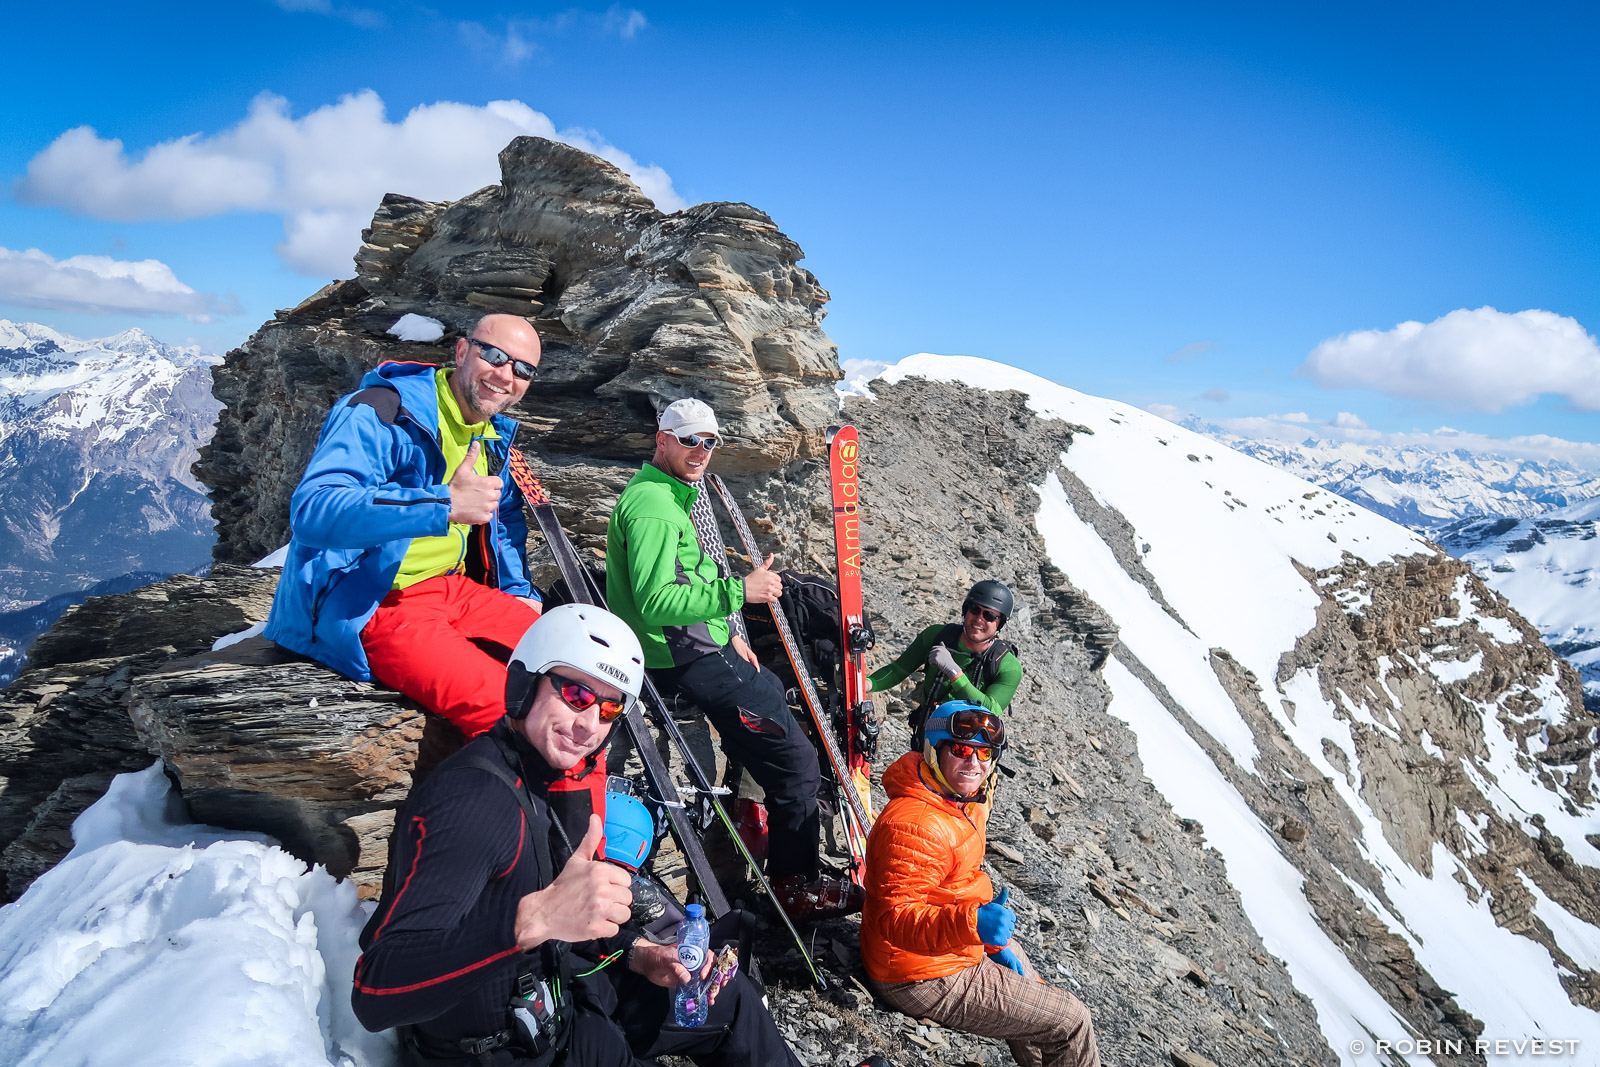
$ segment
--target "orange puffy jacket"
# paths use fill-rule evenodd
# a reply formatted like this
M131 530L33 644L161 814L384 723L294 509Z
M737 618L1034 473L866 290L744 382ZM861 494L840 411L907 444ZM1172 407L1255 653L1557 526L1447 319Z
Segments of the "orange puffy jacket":
M860 932L862 958L869 977L878 982L918 981L951 975L983 961L984 948L976 932L976 910L993 899L993 886L981 867L985 846L986 805L977 802L959 803L937 794L929 785L934 779L919 753L907 753L886 768L882 781L890 800L874 824L867 843L865 902Z

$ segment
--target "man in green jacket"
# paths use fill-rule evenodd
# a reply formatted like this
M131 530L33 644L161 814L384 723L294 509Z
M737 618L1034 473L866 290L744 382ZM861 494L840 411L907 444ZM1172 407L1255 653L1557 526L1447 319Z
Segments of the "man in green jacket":
M610 519L607 541L607 598L610 609L630 624L643 646L647 671L665 694L678 695L700 707L715 727L727 756L740 764L764 790L768 814L768 874L781 900L832 900L831 915L859 909L859 888L823 879L820 862L819 765L815 749L791 713L781 681L760 665L741 635L731 634L727 619L745 603L774 603L783 589L770 557L743 579L723 576L717 562L706 552L691 517L710 458L721 439L713 410L698 399L679 399L659 416L654 455L627 484ZM798 917L822 917L802 903Z
M925 668L918 690L918 704L911 717L914 751L920 751L922 726L930 709L946 701L959 700L977 704L996 714L1005 714L1024 674L1013 645L997 636L1014 609L1012 590L999 581L985 579L973 585L962 605L962 623L929 626L921 631L904 653L868 677L867 692L883 691L901 683L918 668Z

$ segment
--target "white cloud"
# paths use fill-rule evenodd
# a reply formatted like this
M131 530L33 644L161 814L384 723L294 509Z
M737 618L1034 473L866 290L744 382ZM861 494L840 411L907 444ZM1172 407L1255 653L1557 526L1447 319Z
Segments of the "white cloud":
M1169 363L1175 363L1197 358L1206 352L1220 347L1215 341L1204 340L1187 344L1167 355L1164 360Z
M1323 387L1365 386L1398 397L1424 400L1453 408L1495 412L1534 402L1543 394L1559 395L1581 410L1600 410L1600 344L1574 319L1543 310L1528 310L1508 315L1488 306L1473 310L1457 309L1430 323L1404 322L1389 330L1356 331L1324 341L1311 352L1300 369Z
M1353 413L1341 411L1337 413L1331 424L1334 428L1350 430L1364 430L1370 428L1368 423Z
M511 18L504 20L504 30L496 31L475 20L457 23L463 42L472 50L504 66L516 66L545 50L538 40L576 32L599 36L614 36L624 40L632 40L650 24L642 11L613 4L603 14L574 8L542 18ZM314 0L292 0L292 2L314 2Z
M276 5L284 11L295 13L313 13L336 17L365 28L373 28L385 25L386 21L381 12L371 9L341 4L335 4L328 0L275 0Z
M625 40L632 40L639 31L649 25L645 16L640 10L613 4L607 11L604 17L604 29L619 36Z
M181 314L196 322L209 322L214 315L237 314L240 310L236 299L198 292L179 280L168 265L156 260L122 261L99 255L80 255L58 260L37 249L18 251L0 247L0 303L22 307L90 314Z
M306 275L348 277L362 231L385 192L399 192L429 200L452 200L499 181L498 153L513 137L528 134L560 141L602 157L622 169L665 212L686 206L663 168L643 165L590 129L557 129L547 116L514 99L480 106L443 102L415 107L400 122L389 122L379 94L366 90L294 118L284 97L261 93L240 124L214 135L192 134L157 144L133 160L119 139L103 138L90 126L68 130L34 158L14 188L23 203L56 206L98 218L125 221L192 219L236 212L271 212L283 217L285 239L276 249L290 267Z

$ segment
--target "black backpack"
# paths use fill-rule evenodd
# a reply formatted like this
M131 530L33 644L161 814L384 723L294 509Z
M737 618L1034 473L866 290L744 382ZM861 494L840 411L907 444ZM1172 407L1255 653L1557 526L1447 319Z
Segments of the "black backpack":
M834 582L816 575L786 570L779 573L784 587L780 603L816 681L824 685L830 684L839 661L842 624L840 601ZM776 641L777 632L766 605L746 604L741 611L753 645L758 639L771 638ZM781 652L775 659L783 659Z

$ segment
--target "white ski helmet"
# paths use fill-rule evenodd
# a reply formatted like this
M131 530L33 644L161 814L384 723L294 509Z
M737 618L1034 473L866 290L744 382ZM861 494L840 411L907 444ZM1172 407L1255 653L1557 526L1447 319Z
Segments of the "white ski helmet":
M506 692L506 713L516 720L525 717L531 706L538 677L552 668L565 666L616 686L630 702L638 698L644 683L644 658L639 640L624 620L602 608L586 604L566 604L547 610L524 634L509 659Z

